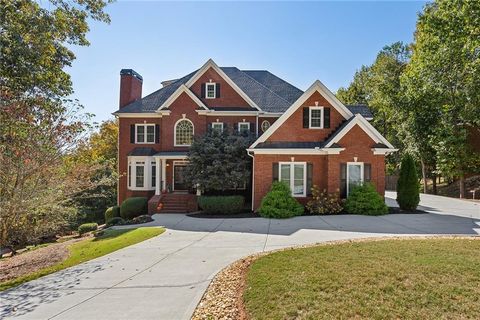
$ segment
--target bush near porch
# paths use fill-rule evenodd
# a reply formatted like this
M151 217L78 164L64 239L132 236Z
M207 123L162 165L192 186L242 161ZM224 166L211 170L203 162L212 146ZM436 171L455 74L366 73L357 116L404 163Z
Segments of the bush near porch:
M211 214L234 214L242 212L244 208L245 200L243 196L235 195L233 196L200 196L198 199L198 204L204 213Z
M139 216L148 214L148 199L145 197L132 197L124 200L120 207L120 216L124 219L129 220Z
M288 218L301 215L304 213L304 207L291 195L291 191L288 185L284 182L277 181L272 184L271 189L267 194L262 200L261 205L259 209L259 213L262 217L269 218Z
M382 215L388 213L388 208L384 201L383 197L380 196L375 189L375 187L371 183L367 183L362 185L356 186L353 189L350 193L345 203L345 211L351 214L370 215Z

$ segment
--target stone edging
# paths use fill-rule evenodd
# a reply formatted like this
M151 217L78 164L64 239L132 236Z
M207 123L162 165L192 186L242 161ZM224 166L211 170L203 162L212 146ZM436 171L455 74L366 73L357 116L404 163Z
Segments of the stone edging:
M291 247L274 250L266 252L257 253L238 260L221 270L214 278L208 287L201 300L197 306L191 319L194 320L219 319L226 320L247 320L248 318L243 303L243 294L246 274L249 267L256 259L269 254L282 251L320 246L335 245L346 243L379 241L390 240L407 240L436 239L440 238L445 239L469 239L480 240L480 236L433 235L431 236L403 236L381 237L373 237L343 240L337 240L305 245Z

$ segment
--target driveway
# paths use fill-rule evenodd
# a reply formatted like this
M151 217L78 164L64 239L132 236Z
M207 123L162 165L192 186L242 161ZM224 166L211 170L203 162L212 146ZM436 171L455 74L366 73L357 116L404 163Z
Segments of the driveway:
M478 203L451 199L422 197L422 205L435 214L395 214L379 217L346 215L336 216L304 216L286 220L273 220L260 218L226 219L205 219L176 214L154 215L155 221L148 225L163 225L168 228L164 234L105 256L30 282L13 289L0 293L0 319L15 319L181 319L189 319L208 285L217 272L235 260L253 253L298 245L334 240L384 236L448 234L477 235L480 231L480 215ZM395 197L389 193L386 197Z

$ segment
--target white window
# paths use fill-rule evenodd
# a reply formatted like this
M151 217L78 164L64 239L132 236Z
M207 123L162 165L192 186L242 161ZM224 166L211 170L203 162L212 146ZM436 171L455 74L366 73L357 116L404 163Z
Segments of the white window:
M362 162L348 162L347 165L347 197L349 194L355 186L362 185L364 181L364 163Z
M264 120L261 124L261 128L262 132L265 132L270 126L270 122L268 120Z
M136 124L135 126L136 130L135 135L135 143L146 143L148 144L155 143L155 124Z
M181 119L175 124L174 133L174 146L189 146L192 144L194 132L194 128L193 124L190 120L186 119Z
M212 131L215 131L220 133L223 132L223 123L221 122L214 122L216 123L212 123Z
M205 89L206 95L205 95L207 99L212 99L216 98L216 83L206 83L206 87Z
M279 165L279 180L285 182L290 188L294 197L306 197L306 162L280 162Z
M156 166L155 161L152 160L152 157L137 156L135 157L128 157L128 189L133 190L154 190L156 185Z
M309 107L309 128L315 128L322 129L323 127L323 119L324 111L323 107Z
M250 123L248 122L239 122L238 125L238 132L240 133L249 132L250 130Z

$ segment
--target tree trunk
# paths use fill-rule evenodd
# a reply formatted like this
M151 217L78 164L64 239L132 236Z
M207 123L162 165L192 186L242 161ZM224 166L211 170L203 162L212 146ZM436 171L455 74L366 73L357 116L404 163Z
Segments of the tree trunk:
M423 190L424 194L426 194L428 193L427 186L426 168L424 161L421 158L422 175L423 181Z
M463 174L460 177L459 182L459 186L460 192L459 197L461 198L465 198L465 178Z
M437 195L437 178L436 174L432 174L432 193L435 195Z

